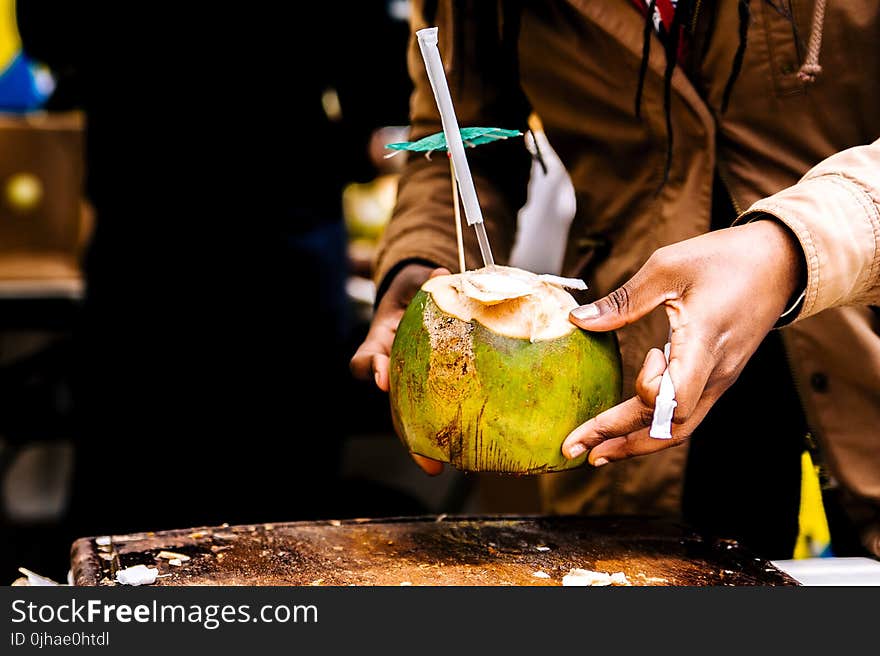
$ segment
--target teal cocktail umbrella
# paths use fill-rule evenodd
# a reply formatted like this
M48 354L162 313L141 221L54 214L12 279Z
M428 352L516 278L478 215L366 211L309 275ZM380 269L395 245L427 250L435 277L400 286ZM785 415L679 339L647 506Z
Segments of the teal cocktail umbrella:
M459 130L464 147L474 147L500 140L522 136L523 133L517 130L489 127L467 127ZM413 142L402 142L387 144L386 148L392 151L385 157L392 157L404 151L417 152L423 152L429 160L433 152L447 152L448 148L444 132L439 132ZM458 188L452 159L450 156L450 170L453 195L457 237L458 241L459 263L462 273L466 270L464 259L463 241L459 203Z
M465 147L474 147L488 143L513 137L523 136L521 131L489 127L471 127L459 129ZM391 157L402 151L424 152L429 159L433 152L438 151L447 152L446 138L442 131L413 142L403 142L387 144L386 148L395 152L391 153L385 157Z

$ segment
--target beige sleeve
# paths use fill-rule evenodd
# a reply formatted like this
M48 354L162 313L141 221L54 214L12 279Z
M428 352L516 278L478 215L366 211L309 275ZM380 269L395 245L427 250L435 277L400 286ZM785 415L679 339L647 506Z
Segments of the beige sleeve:
M826 159L812 169L796 184L752 205L736 222L740 223L750 220L760 213L768 214L780 220L792 230L804 250L807 268L807 283L804 301L795 321L833 307L847 305L880 305L880 170L880 139L869 145L850 148Z

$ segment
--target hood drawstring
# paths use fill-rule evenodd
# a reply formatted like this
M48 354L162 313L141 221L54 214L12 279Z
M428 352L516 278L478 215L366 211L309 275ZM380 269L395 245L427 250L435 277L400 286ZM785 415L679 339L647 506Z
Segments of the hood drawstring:
M739 44L734 56L731 71L724 89L721 107L721 112L726 113L733 87L741 69L747 44L749 25L751 18L751 13L749 0L739 0L738 6L739 20Z
M814 8L810 37L808 43L807 54L803 64L797 74L798 79L805 83L812 83L821 72L822 68L818 62L819 54L821 46L824 23L826 0L816 0Z

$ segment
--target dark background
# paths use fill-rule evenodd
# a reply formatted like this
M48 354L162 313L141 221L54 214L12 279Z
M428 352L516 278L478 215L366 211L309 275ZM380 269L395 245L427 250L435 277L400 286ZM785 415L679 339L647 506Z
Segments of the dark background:
M344 183L370 180L378 174L366 150L373 129L407 123L409 87L405 58L408 25L393 2L228 4L218 3L106 3L18 0L18 19L26 53L50 67L59 81L48 111L84 110L86 118L86 196L95 210L95 227L82 262L87 288L83 303L12 305L4 315L20 317L18 329L55 330L52 345L3 372L5 412L0 412L6 466L29 440L69 440L75 453L69 500L59 520L31 522L7 517L0 526L0 577L12 578L20 564L61 579L66 574L69 543L77 536L211 524L425 512L424 501L381 484L346 475L341 468L343 443L354 434L391 433L385 396L348 375L348 361L366 331L366 319L356 313L344 287L349 268L340 199ZM328 89L338 96L341 115L329 115L321 101ZM52 429L34 430L38 420Z

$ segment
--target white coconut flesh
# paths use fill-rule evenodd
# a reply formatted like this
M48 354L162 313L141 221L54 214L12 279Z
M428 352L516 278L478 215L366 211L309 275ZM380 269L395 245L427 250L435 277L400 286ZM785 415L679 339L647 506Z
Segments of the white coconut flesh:
M580 280L547 275L539 275L513 267L493 266L473 271L437 277L428 280L422 287L431 297L440 310L465 322L476 321L495 333L510 338L527 339L533 342L554 340L565 336L578 329L568 319L569 312L579 304L564 288L586 289L586 285Z

